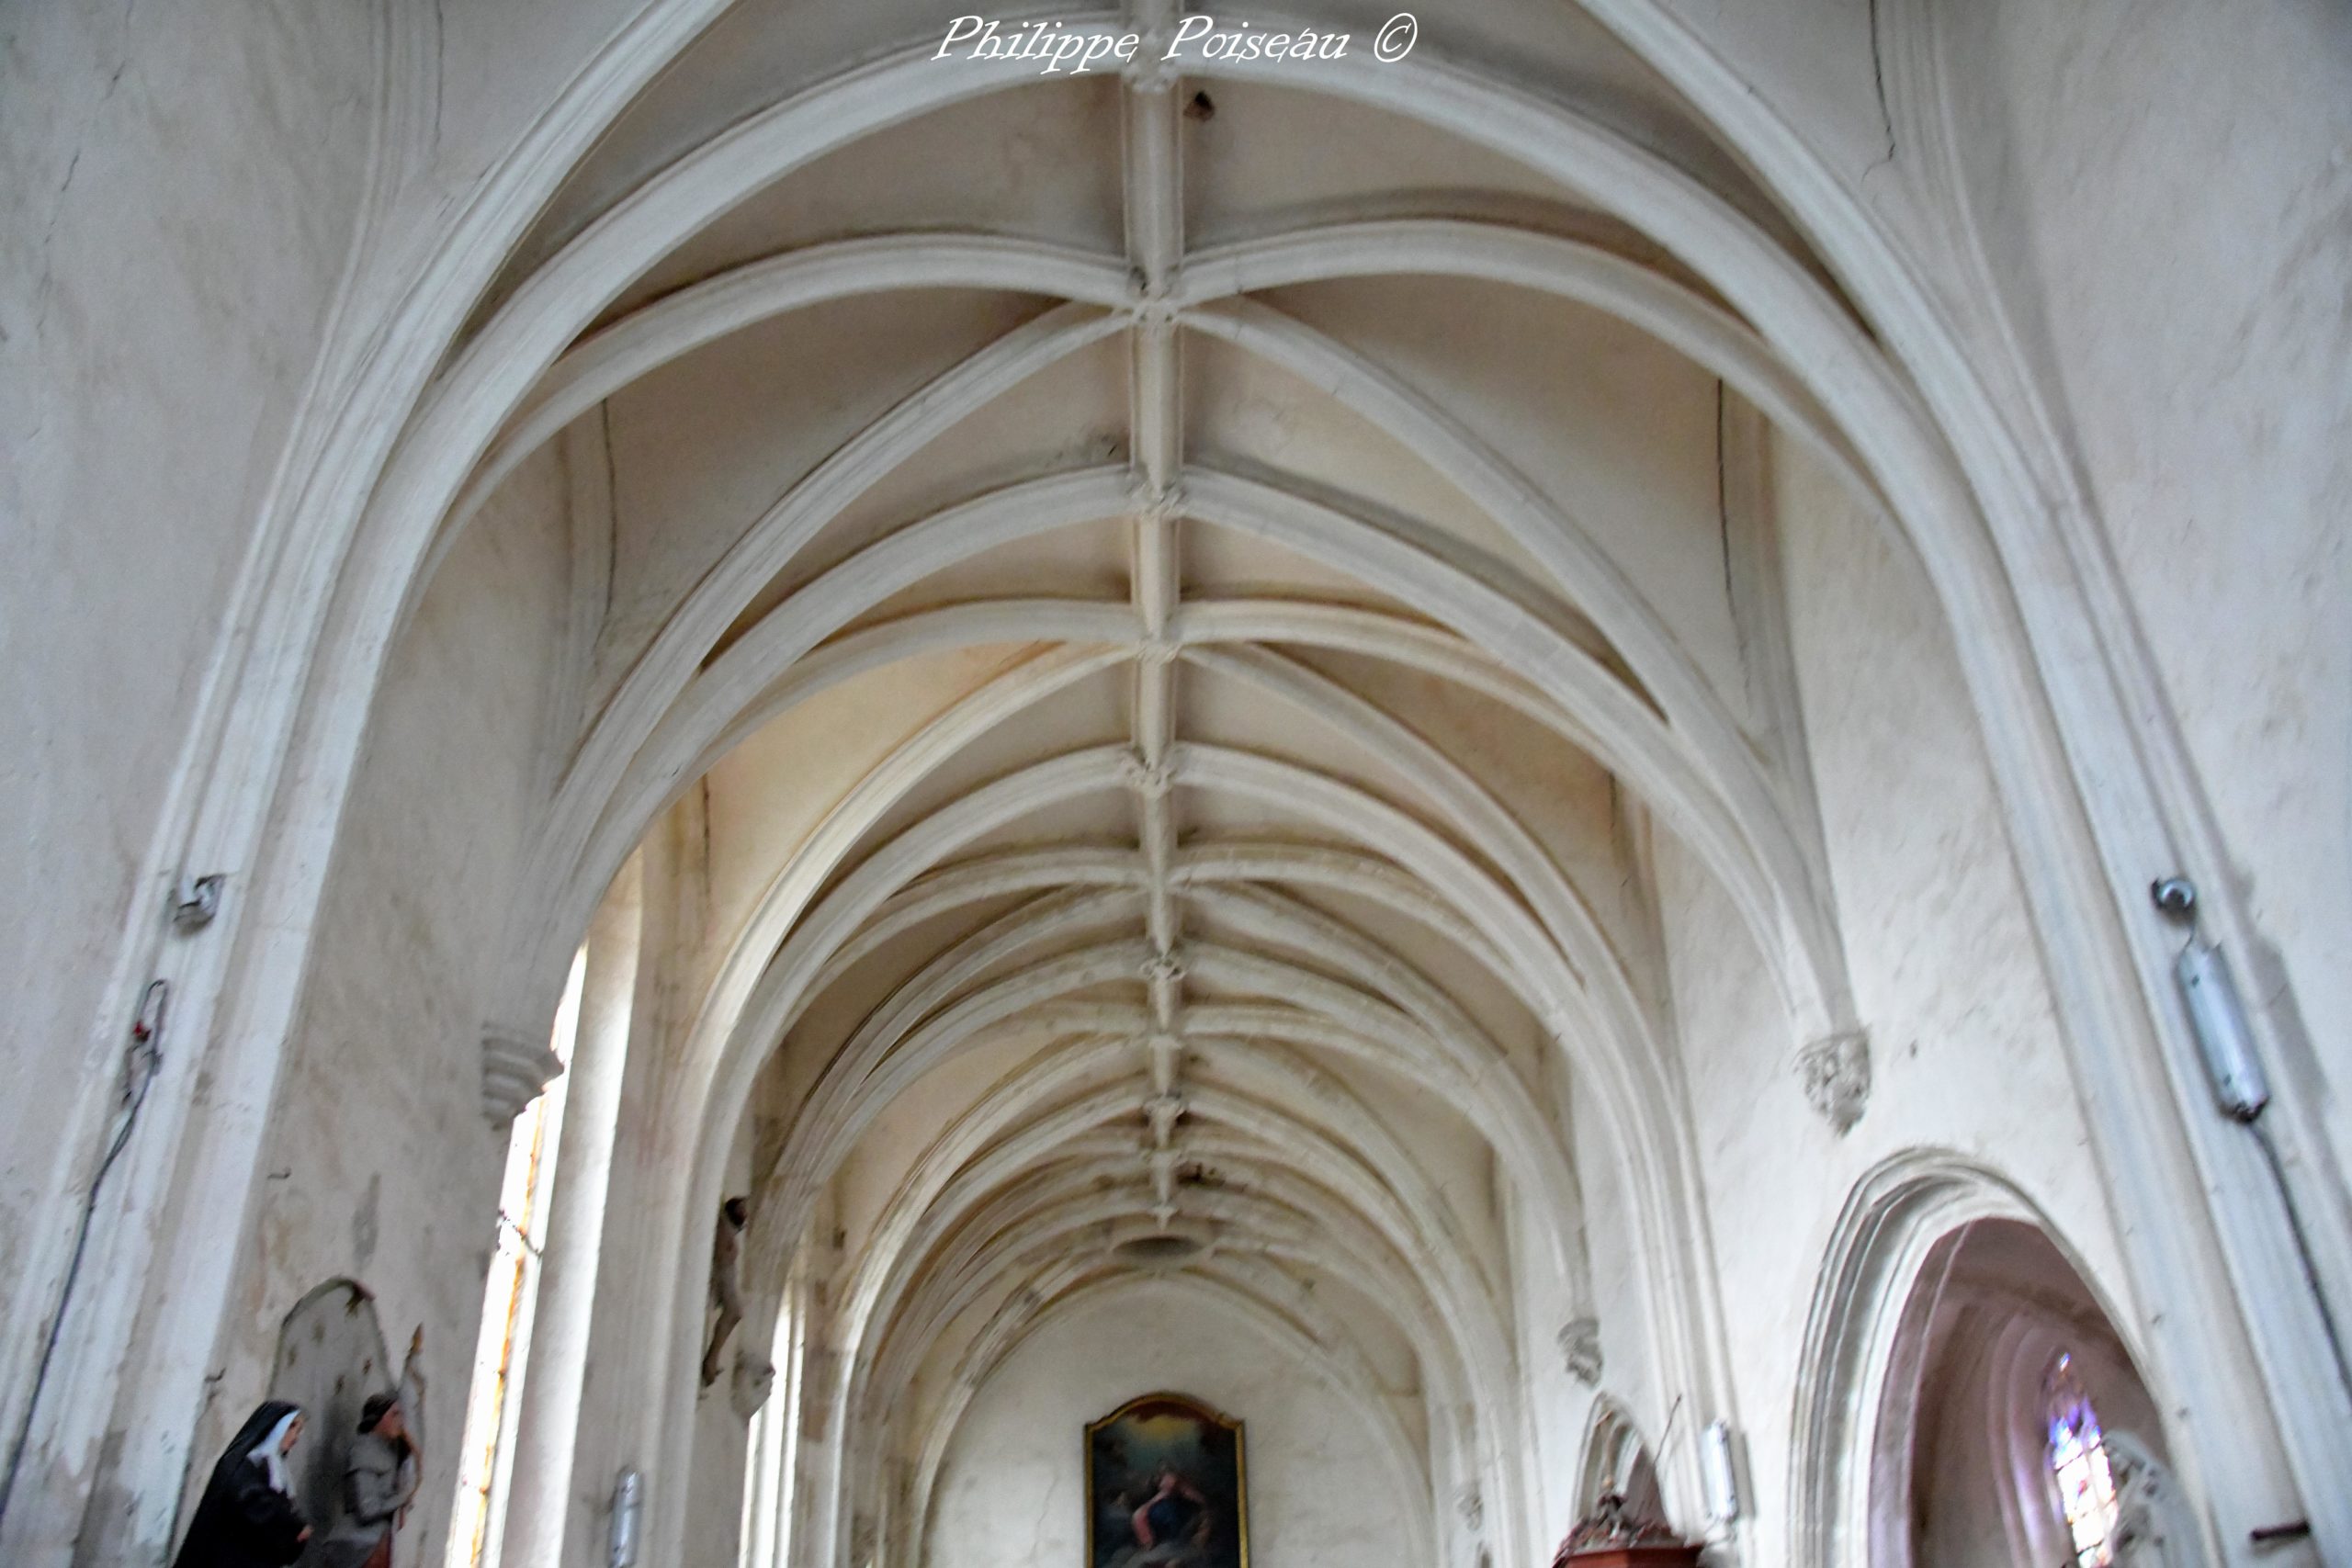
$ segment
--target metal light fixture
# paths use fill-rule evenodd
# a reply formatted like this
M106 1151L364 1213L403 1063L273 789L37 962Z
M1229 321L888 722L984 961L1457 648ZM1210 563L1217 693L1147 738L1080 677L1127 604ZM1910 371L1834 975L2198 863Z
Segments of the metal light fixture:
M2194 937L2177 957L2174 971L2221 1110L2237 1121L2251 1122L2264 1110L2270 1099L2267 1079L2255 1051L2245 1009L2225 954L2218 948Z
M1741 1503L1732 1431L1727 1422L1719 1418L1706 1426L1700 1434L1699 1457L1702 1487L1709 1516L1719 1523L1728 1524L1739 1517Z
M2256 1052L2245 1010L2225 954L2218 947L2205 942L2196 927L2197 889L2188 878L2172 875L2152 885L2151 896L2160 912L2188 927L2188 939L2174 963L2174 974L2218 1104L2224 1113L2240 1122L2253 1122L2270 1101L2268 1086Z
M623 1469L616 1483L612 1509L609 1549L609 1568L632 1568L638 1557L643 1484L640 1472L634 1469Z

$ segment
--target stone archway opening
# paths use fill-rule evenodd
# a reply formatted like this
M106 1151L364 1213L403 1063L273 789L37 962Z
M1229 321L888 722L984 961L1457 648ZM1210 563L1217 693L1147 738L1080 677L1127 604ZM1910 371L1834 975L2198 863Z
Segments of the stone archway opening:
M1871 1461L1870 1562L1894 1568L1954 1568L1987 1562L2069 1563L2092 1568L2127 1560L2126 1545L2161 1540L2165 1563L2199 1562L2189 1521L2172 1517L2169 1460L2159 1413L2123 1337L2065 1253L2041 1226L2026 1219L1990 1216L1959 1225L1935 1242L1916 1276L1892 1342Z

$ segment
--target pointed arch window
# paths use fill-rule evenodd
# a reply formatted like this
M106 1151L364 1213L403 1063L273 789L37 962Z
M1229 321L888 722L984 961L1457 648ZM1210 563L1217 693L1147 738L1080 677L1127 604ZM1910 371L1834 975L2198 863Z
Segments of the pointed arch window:
M2061 1354L2049 1376L2046 1399L2049 1465L2072 1543L2076 1568L2108 1568L2113 1558L2113 1538L2119 1516L2119 1506L2104 1433L2090 1400L2073 1366L2070 1355Z

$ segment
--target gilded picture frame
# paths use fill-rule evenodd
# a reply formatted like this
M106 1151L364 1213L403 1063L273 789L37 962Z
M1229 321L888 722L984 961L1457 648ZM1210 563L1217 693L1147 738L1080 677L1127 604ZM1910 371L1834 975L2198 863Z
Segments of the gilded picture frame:
M1086 1568L1249 1568L1246 1442L1243 1423L1189 1395L1165 1391L1133 1398L1087 1427L1084 1440L1088 1518Z

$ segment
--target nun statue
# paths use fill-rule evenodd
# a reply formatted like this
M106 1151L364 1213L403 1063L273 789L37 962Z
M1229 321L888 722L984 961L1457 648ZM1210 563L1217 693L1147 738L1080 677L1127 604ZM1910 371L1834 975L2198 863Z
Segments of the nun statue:
M232 1438L212 1471L173 1568L281 1568L297 1561L311 1532L293 1499L286 1460L300 1433L304 1419L298 1405L276 1400L264 1402Z
M378 1393L366 1399L346 1461L342 1516L330 1532L321 1560L325 1568L390 1568L394 1537L419 1486L417 1456L405 1425L403 1402L396 1393Z

